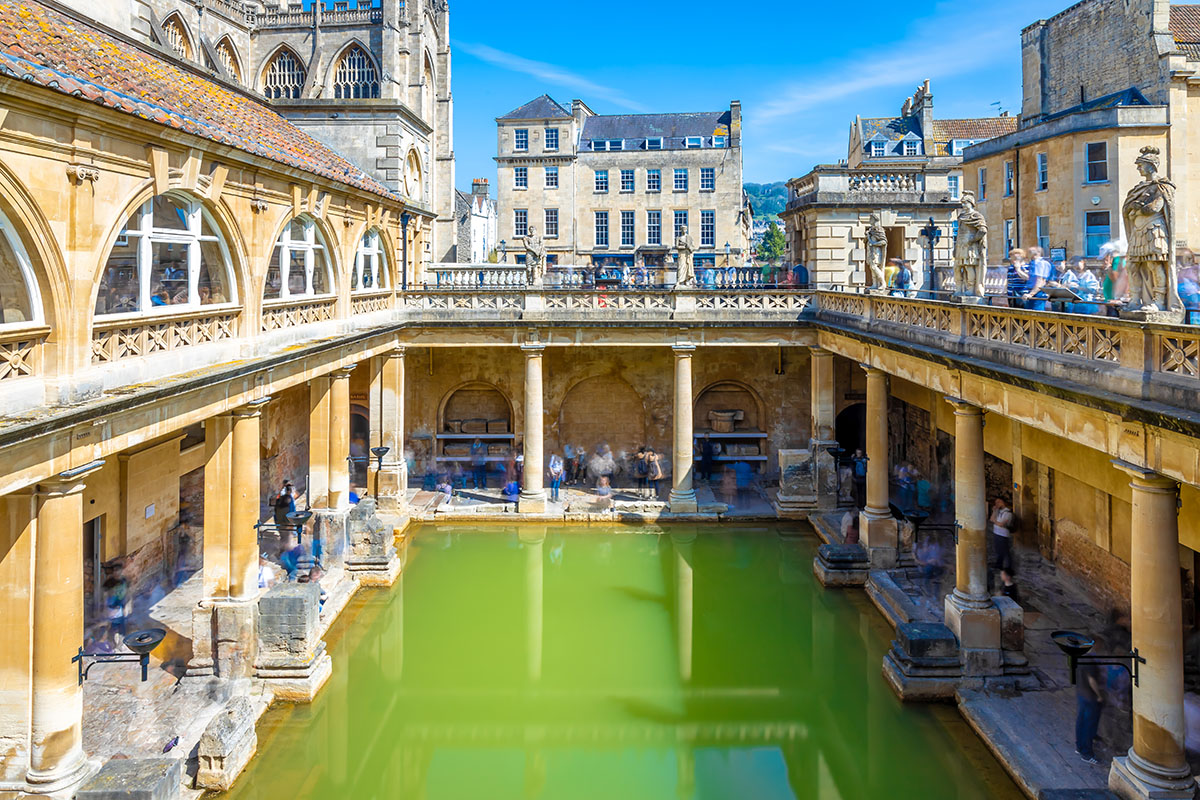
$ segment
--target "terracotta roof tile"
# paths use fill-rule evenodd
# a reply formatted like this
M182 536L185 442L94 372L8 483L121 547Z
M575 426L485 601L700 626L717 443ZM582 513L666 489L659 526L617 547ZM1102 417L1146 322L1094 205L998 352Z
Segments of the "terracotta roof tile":
M109 35L71 17L32 0L0 3L0 75L25 81L179 129L335 181L393 199L401 198L368 174L293 125L266 104L219 85L136 46Z
M1200 5L1170 5L1170 11L1169 28L1174 38L1177 43L1200 43Z
M958 139L985 140L1013 133L1017 130L1019 120L1014 116L984 118L933 120L933 140L941 142L947 142Z

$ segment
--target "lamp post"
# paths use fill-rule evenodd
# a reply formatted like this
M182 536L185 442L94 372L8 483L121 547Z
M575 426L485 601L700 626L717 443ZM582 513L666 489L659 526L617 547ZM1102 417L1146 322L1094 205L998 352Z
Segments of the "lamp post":
M408 238L407 231L408 225L411 219L411 215L407 212L403 212L400 218L402 229L402 255L401 290L407 292L407 275L409 266L408 251Z
M502 239L499 244L499 248L501 256L501 263L507 263L506 257L507 249L506 241Z
M371 448L371 452L377 460L377 465L376 474L374 480L374 495L377 502L379 497L379 474L382 469L383 458L391 449L386 446L379 446ZM351 464L369 464L370 458L367 456L359 456L347 455L347 461Z
M82 646L70 660L78 665L78 684L82 685L92 667L97 663L139 662L141 667L141 681L145 682L148 678L149 653L165 638L166 630L159 628L152 628L134 632L124 638L123 643L132 652L126 653L87 653ZM93 662L85 667L84 662L89 659Z
M929 291L934 291L934 253L935 247L941 236L941 232L935 223L932 217L930 217L927 226L920 231L919 233L926 238L927 246L927 278L925 285Z
M1080 663L1114 666L1119 666L1129 671L1134 687L1139 686L1139 665L1146 663L1146 659L1141 657L1137 648L1125 653L1106 655L1088 654L1095 643L1093 639L1073 631L1059 630L1051 633L1051 639L1067 657L1071 683L1075 685L1077 668Z

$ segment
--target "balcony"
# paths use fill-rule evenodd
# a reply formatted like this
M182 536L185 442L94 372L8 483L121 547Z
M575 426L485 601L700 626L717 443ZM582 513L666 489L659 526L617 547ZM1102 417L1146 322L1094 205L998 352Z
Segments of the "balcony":
M854 168L827 165L817 167L806 175L789 182L788 210L816 205L874 206L892 204L958 203L950 200L948 171L925 168Z

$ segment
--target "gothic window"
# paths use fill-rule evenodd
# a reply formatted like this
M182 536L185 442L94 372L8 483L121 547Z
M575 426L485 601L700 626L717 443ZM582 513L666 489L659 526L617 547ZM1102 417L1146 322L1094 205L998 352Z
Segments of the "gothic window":
M305 215L293 219L283 230L272 253L264 290L264 299L289 298L328 294L333 291L327 248L314 220Z
M182 22L177 16L173 16L164 22L163 27L164 38L168 46L181 58L190 60L192 56L192 47L190 39Z
M228 38L224 38L216 47L216 54L222 66L228 75L238 82L242 83L242 75L240 66L232 44Z
M0 212L0 328L6 325L37 323L42 321L41 309L36 300L37 295L36 282L26 251L8 219Z
M379 79L374 65L367 53L360 46L354 45L346 51L336 67L333 84L335 98L344 99L378 98L380 91Z
M129 217L109 254L101 278L95 309L97 315L153 311L165 307L191 307L235 301L233 284L230 279L228 251L210 218L197 201L174 195L159 195L146 202Z
M295 54L286 49L282 49L269 63L264 76L264 95L270 99L299 99L306 76L305 68Z
M433 99L434 95L433 73L429 60L426 58L423 69L421 92L422 112L426 120L432 122L434 117Z
M369 291L387 289L387 262L385 252L382 247L378 229L373 229L365 234L361 239L356 253L351 286L352 291Z

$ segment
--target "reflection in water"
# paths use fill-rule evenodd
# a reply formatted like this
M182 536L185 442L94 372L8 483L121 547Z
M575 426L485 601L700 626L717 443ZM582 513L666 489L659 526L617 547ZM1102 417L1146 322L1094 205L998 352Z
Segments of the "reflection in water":
M552 527L468 529L428 526L413 537L406 573L392 590L362 592L329 638L335 673L315 704L271 711L260 728L260 753L231 794L238 798L622 798L952 798L1020 797L1001 770L951 709L903 708L887 688L878 668L890 634L875 612L853 595L822 591L811 576L812 542L767 528L673 527L669 535L581 532Z

